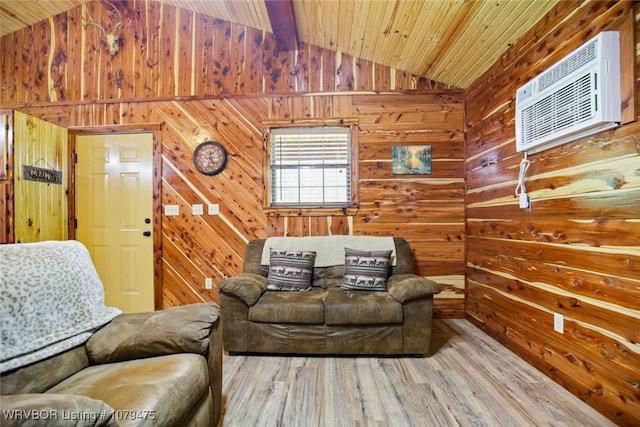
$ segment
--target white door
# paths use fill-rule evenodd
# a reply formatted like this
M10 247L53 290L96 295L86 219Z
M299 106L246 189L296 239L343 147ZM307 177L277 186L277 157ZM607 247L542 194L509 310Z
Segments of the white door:
M87 246L104 285L107 305L117 307L126 312L154 311L153 237L153 133L111 133L105 134L77 135L76 140L77 163L76 168L76 209L77 227L76 238Z

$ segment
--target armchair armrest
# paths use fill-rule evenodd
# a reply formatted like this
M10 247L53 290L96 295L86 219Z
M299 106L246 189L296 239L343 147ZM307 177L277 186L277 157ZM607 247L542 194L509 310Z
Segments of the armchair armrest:
M92 364L110 363L120 361L178 353L194 353L206 355L209 347L209 338L213 327L220 314L220 307L214 303L202 303L175 307L154 312L121 314L91 336L86 345L87 353Z
M118 427L118 423L115 410L101 400L96 400L86 396L51 393L37 393L33 394L0 395L0 406L2 410L0 416L1 426L12 427L24 427L36 425L42 426L73 427L81 425L87 427ZM72 415L84 415L81 419L75 419Z
M413 274L397 274L389 277L387 284L387 291L393 298L402 303L415 299L439 293L442 292L435 281Z
M249 306L251 306L255 304L266 289L267 283L267 278L261 275L253 273L242 273L236 276L222 280L218 285L218 289L222 292L232 295L240 299Z

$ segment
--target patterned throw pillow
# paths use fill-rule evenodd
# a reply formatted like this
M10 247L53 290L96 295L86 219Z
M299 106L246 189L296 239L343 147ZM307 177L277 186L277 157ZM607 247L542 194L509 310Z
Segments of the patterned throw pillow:
M313 269L315 261L316 252L310 251L294 251L282 250L271 248L270 253L270 261L267 285L267 290L290 291L304 291L310 289L313 276Z
M369 251L364 251L345 248L345 263L344 280L340 288L347 290L386 290L386 285L389 273L391 250Z

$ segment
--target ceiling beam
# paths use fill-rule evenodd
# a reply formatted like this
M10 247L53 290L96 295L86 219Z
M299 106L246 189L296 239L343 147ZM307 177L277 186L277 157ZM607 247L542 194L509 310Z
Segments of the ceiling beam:
M283 52L296 50L298 42L297 31L292 0L264 0L275 37L278 50Z

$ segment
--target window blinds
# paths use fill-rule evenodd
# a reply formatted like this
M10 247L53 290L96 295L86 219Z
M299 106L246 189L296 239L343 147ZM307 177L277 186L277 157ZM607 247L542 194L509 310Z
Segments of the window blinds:
M271 204L275 206L342 206L349 205L350 199L351 180L350 129L346 127L306 127L302 128L283 128L273 129L271 133L270 158L271 180Z

